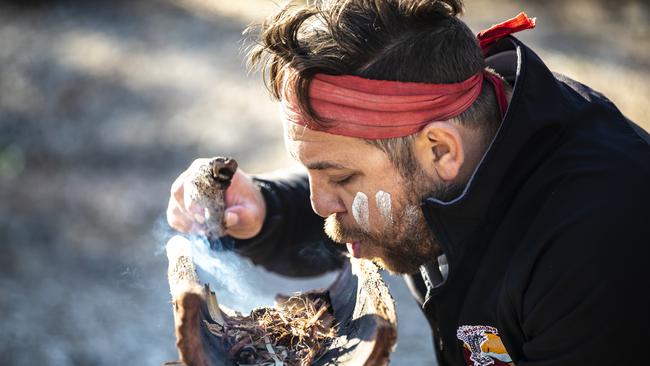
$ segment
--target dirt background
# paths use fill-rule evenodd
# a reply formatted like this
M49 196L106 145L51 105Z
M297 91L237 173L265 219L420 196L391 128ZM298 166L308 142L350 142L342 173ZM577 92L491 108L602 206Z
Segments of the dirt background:
M160 248L168 232L162 219L171 182L194 158L226 154L237 157L244 170L261 173L291 165L284 153L275 105L268 99L258 74L247 75L242 59L242 29L274 6L266 1L151 0L147 1L0 1L0 263L0 363L10 365L157 365L176 358L166 276L166 259ZM468 1L466 20L475 32L524 10L538 18L538 28L520 34L557 71L563 72L605 93L632 119L648 129L650 109L650 11L647 3L635 1L601 2L582 0L558 1ZM388 278L398 308L400 323L399 345L393 357L394 365L434 365L428 327L399 278ZM293 281L246 266L245 272L268 296L277 291L308 289L329 284L333 275L310 281Z

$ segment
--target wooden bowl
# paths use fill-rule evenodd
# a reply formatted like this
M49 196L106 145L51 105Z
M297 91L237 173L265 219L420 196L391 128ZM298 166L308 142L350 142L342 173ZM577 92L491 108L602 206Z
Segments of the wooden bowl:
M313 365L323 366L328 365L387 365L397 337L396 315L393 300L375 265L369 261L350 258L335 280L327 289L307 292L304 297L324 292L330 298L335 317L339 325L337 337L323 356L316 360ZM172 298L175 325L176 343L179 352L180 362L168 362L167 365L184 364L191 366L211 366L234 365L222 345L221 339L210 332L206 324L222 322L223 312L214 293L205 285L201 285L192 260L190 243L183 237L174 237L168 242L167 251L169 262L168 277ZM289 297L285 295L278 295L276 300L280 303Z

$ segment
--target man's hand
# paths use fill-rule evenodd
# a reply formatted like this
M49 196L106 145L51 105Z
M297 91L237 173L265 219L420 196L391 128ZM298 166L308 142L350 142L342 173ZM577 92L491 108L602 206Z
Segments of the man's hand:
M259 189L254 183L249 175L238 169L232 179L231 184L225 193L225 215L226 233L237 239L249 239L260 233L266 214L266 205ZM205 208L200 206L197 202L190 199L185 188L192 184L190 180L190 172L198 166L204 163L209 159L196 159L188 169L179 175L172 185L167 213L167 220L171 227L182 232L202 232L205 219Z

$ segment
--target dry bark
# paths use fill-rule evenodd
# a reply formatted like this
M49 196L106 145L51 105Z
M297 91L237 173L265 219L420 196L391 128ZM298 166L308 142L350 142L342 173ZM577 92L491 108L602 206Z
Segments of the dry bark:
M190 172L190 178L193 184L188 187L188 196L206 209L206 237L211 241L218 239L225 235L224 214L225 209L224 196L224 192L229 186L238 164L233 158L216 157L211 159L206 163L197 167Z

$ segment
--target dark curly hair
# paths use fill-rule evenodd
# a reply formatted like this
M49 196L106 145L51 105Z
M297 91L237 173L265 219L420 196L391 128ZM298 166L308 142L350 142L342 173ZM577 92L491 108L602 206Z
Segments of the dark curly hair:
M310 107L308 91L310 80L318 73L337 75L354 75L366 78L409 82L452 83L463 81L486 67L485 61L474 34L458 17L463 11L462 0L324 0L302 6L286 5L261 25L259 42L251 48L248 55L249 67L262 70L267 87L275 99L281 99L286 87L296 96L301 112L315 123L323 123ZM472 128L484 128L490 137L500 124L500 113L492 87L485 81L481 93L473 105L455 119L459 123ZM402 172L409 172L415 167L410 146L411 137L367 141L386 152Z

